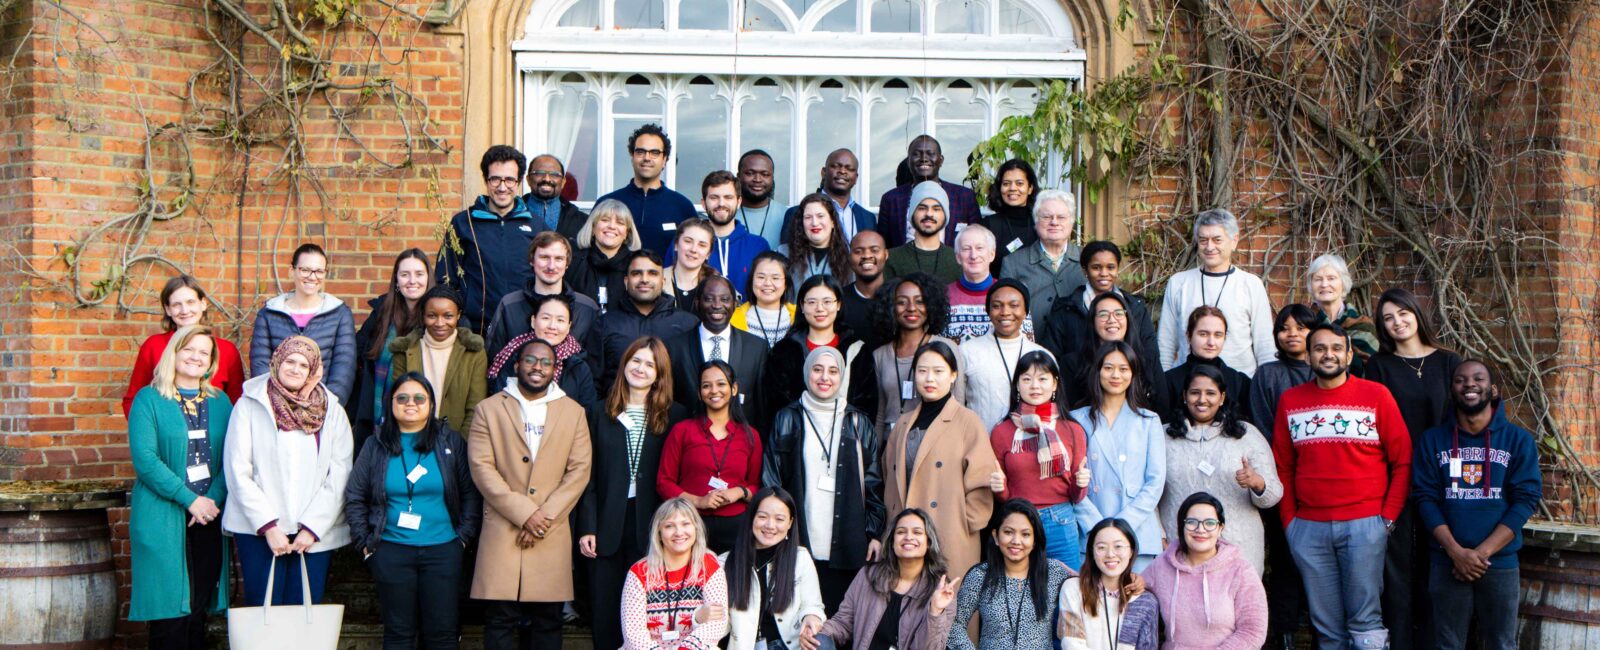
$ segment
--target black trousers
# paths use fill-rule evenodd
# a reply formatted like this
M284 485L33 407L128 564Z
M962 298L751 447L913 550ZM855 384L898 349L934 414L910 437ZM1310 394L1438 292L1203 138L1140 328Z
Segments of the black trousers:
M485 601L484 648L488 650L544 650L559 649L562 645L562 615L564 602L537 602ZM519 635L519 628L524 628L523 633Z
M383 649L388 650L409 650L419 646L423 648L452 650L459 647L459 618L457 594L462 579L464 546L457 539L434 546L410 546L383 541L366 561L376 583L384 627Z
M822 561L817 561L816 567L821 595L825 610L830 615L837 612L851 583L857 574L859 570L848 570L834 569Z
M186 564L190 585L190 615L150 621L148 626L149 648L204 650L207 646L205 641L207 612L212 608L222 568L223 542L220 520L213 520L210 524L188 526L185 531L186 545Z
M1305 607L1305 589L1300 573L1290 553L1279 509L1273 507L1261 511L1267 556L1268 572L1266 586L1270 603L1268 629L1269 644L1283 635L1294 635L1300 626L1300 619Z
M1431 599L1428 592L1430 560L1426 543L1431 537L1431 532L1420 530L1421 526L1412 506L1407 503L1389 536L1385 555L1384 584L1381 598L1384 626L1388 631L1391 648L1412 648L1435 647L1435 634L1432 623Z
M621 621L621 596L627 574L632 565L645 556L646 550L637 544L636 499L629 499L625 511L621 533L621 541L616 552L608 556L599 556L592 561L590 578L592 603L592 633L596 650L614 650L623 644Z
M731 551L739 533L739 529L748 519L742 514L735 516L724 516L702 515L707 530L707 547L713 553L719 554Z

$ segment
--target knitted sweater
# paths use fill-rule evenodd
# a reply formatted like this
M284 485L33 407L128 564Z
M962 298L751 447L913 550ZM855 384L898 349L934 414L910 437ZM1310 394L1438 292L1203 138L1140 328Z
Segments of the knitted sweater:
M1221 356L1228 365L1251 376L1260 363L1274 358L1276 347L1273 330L1274 314L1264 283L1258 276L1235 267L1222 274L1209 274L1197 268L1175 273L1167 282L1158 329L1158 341L1163 369L1170 369L1188 356L1189 352L1184 332L1191 312L1202 305L1212 305L1222 309L1227 321L1228 331Z
M1229 518L1221 538L1237 547L1253 567L1258 577L1264 570L1264 533L1262 520L1252 512L1277 505L1282 496L1283 487L1278 477L1270 446L1257 430L1247 423L1241 422L1246 431L1244 438L1234 438L1222 435L1220 425L1212 424L1197 427L1190 423L1184 438L1168 437L1166 442L1167 468L1165 489L1159 504L1159 517L1168 540L1177 540L1180 532L1176 519L1178 508L1187 497L1203 490L1220 499ZM1252 467L1265 481L1265 488L1260 495L1238 485L1234 475L1242 466L1242 458L1248 458Z
M992 331L993 327L986 309L987 290L994 283L994 278L990 277L980 284L969 286L961 279L947 284L947 294L950 304L949 323L945 332L945 336L959 343L964 343L974 338L988 334Z
M1143 574L1148 588L1158 599L1166 640L1162 650L1254 650L1261 648L1266 639L1268 606L1263 582L1235 546L1224 540L1218 542L1217 554L1196 567L1180 556L1179 546L1175 541ZM1229 527L1239 518L1230 518Z
M1048 650L1053 647L1053 618L1051 608L1058 602L1060 586L1074 573L1059 561L1047 560L1048 566L1044 616L1037 616L1031 596L1032 587L1027 580L1004 577L995 589L984 594L983 585L988 568L986 563L977 564L967 572L959 590L955 624L950 627L947 649L952 650L1021 650L1025 649ZM968 624L975 613L980 617L979 639L975 644L968 632Z
M1280 397L1272 446L1284 492L1279 508L1285 527L1297 516L1312 521L1345 521L1380 515L1391 522L1399 517L1407 496L1411 468L1412 442L1393 397L1381 384L1349 376L1344 383L1333 389L1322 389L1315 381L1289 389Z
M729 605L726 577L716 556L706 552L702 559L703 571L699 576L687 576L690 565L667 573L665 581L648 581L647 559L638 561L628 571L623 589L621 613L625 650L711 650L728 633L729 617L698 624L693 621L696 611L704 604ZM668 631L669 622L677 636L677 642L666 643L662 633Z
M965 404L980 416L986 430L991 430L1008 416L1012 389L1011 382L1021 356L1043 348L1024 335L1017 340L997 342L992 332L964 342L957 351L966 370L959 380L965 384Z
M1068 578L1061 588L1057 621L1057 634L1063 650L1156 650L1159 640L1159 606L1149 591L1136 596L1120 608L1114 603L1108 608L1104 601L1093 616L1085 610L1078 576Z

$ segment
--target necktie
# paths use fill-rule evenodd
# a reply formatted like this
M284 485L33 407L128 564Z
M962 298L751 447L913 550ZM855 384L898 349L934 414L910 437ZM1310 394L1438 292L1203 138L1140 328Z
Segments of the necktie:
M713 345L711 353L711 358L714 360L724 360L722 349L722 336L713 336L711 340Z

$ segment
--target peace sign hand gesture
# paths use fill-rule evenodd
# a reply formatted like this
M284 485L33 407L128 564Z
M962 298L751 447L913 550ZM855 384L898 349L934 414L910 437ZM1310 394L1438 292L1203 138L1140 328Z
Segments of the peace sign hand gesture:
M958 577L952 582L948 576L941 576L938 586L929 599L930 611L935 616L942 614L955 600L962 578Z

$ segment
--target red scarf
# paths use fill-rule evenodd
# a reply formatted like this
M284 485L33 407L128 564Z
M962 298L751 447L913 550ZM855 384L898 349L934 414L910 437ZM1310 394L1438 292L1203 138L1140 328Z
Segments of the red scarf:
M1048 402L1036 407L1022 402L1018 413L1013 413L1010 417L1017 430L1013 437L1011 453L1022 453L1023 449L1024 433L1032 434L1037 443L1035 449L1040 466L1040 478L1045 479L1054 476L1065 477L1069 471L1070 458L1066 447L1056 427L1055 403Z

